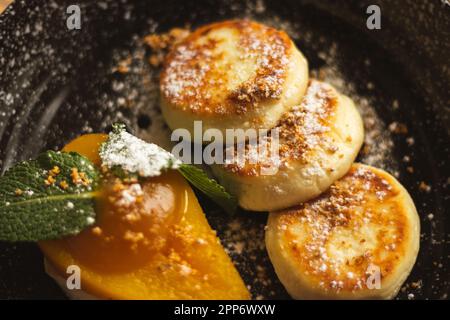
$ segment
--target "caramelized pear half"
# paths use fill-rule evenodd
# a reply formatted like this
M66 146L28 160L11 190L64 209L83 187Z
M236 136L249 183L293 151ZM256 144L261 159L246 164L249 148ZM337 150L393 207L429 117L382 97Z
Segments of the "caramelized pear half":
M171 170L160 176L139 181L131 179L106 178L103 182L99 198L96 202L97 219L95 225L75 236L59 240L41 241L39 245L52 269L64 279L70 275L65 272L70 265L77 265L81 271L81 288L84 292L101 299L250 299L249 292L207 221L194 193L188 184L178 172ZM89 158L96 165L100 165L98 149L108 136L100 134L82 135L68 144L62 151L75 151Z

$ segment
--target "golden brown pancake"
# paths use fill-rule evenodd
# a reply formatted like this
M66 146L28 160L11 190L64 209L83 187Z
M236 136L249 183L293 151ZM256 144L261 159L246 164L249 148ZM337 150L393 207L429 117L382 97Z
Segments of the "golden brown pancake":
M233 20L208 25L200 28L174 47L167 57L160 77L161 106L164 117L171 129L186 128L193 134L193 125L196 120L203 122L203 131L211 128L218 129L225 134L225 129L272 128L283 113L302 99L308 80L308 68L306 60L286 33L258 23L246 20Z
M363 142L364 129L361 118L351 99L338 93L331 85L311 79L305 95L301 103L283 114L276 127L279 133L278 148L271 148L275 150L279 149L279 157L273 157L272 153L266 153L266 158L262 152L258 152L261 145L247 144L245 158L239 158L235 148L235 160L230 161L224 165L212 165L213 172L220 182L228 190L236 195L242 207L249 210L259 211L276 210L289 207L316 197L347 172L357 155ZM273 143L272 137L268 137L265 141L267 145L266 150L270 150ZM263 155L259 158L255 158L254 154Z
M292 208L270 213L266 235L266 247L277 274L291 296L297 299L389 299L394 297L409 274L415 262L419 250L420 230L419 218L413 202L408 193L396 179L384 171L366 165L354 164L350 170L344 177L337 181L323 194L317 198Z

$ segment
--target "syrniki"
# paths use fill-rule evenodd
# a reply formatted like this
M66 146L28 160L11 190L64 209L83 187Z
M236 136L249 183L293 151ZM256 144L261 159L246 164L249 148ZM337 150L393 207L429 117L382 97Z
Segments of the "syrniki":
M269 255L279 278L292 297L298 299L388 299L394 297L409 274L415 262L419 249L420 231L419 218L412 200L408 193L396 179L382 170L356 163L345 176L332 185L328 191L316 199L286 210L270 213L266 235L266 244Z
M361 117L351 99L338 93L332 86L315 80L311 80L301 103L283 114L275 129L278 133L278 146L272 148L274 141L271 136L260 139L259 143L247 144L245 154L239 148L235 148L235 156L223 165L213 165L213 172L220 182L228 190L237 196L240 206L249 210L259 211L276 210L289 207L316 197L347 172L357 155L363 142L364 131Z
M308 80L308 66L306 60L286 33L257 23L245 20L235 20L211 24L198 29L183 41L175 46L166 58L160 79L161 101L161 109L167 123L171 129L183 128L194 134L194 121L202 121L202 131L212 128L220 130L225 137L225 129L269 129L275 126L282 114L300 101L304 95Z

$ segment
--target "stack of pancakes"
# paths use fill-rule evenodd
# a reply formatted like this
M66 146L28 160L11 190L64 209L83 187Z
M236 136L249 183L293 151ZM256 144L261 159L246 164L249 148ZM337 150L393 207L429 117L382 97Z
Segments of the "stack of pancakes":
M166 58L160 80L162 112L170 129L186 129L194 136L194 121L201 121L203 132L212 128L226 137L229 130L276 130L278 139L270 135L258 138L265 145L277 144L276 170L263 170L274 166L273 157L260 157L255 161L253 155L260 144L237 137L235 143L245 147L244 157L233 157L232 161L212 165L212 171L221 184L237 198L241 207L251 211L270 211L266 233L266 247L277 274L293 298L393 298L412 269L419 249L419 219L413 202L407 192L395 178L380 169L353 163L363 143L364 131L361 117L352 100L328 84L309 78L308 62L285 32L244 19L211 24L198 29L174 47Z

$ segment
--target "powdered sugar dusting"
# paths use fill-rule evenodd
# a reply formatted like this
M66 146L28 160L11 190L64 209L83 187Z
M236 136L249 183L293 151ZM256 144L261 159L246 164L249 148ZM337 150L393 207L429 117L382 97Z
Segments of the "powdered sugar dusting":
M123 130L119 132L111 132L109 136L109 140L103 144L100 150L100 155L103 165L109 168L120 167L129 172L137 173L141 176L146 177L159 176L163 170L172 169L176 169L180 166L181 162L170 153L155 144L148 143L130 134Z

